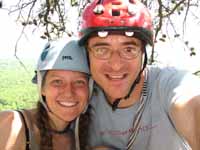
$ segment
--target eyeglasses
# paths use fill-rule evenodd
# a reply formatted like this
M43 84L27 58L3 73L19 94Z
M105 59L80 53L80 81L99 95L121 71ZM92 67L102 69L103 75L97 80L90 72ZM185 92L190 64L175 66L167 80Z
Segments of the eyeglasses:
M129 46L131 45L122 47L118 50L115 52L119 52L118 53L121 58L130 60L131 59L135 59L141 51L140 47L139 47L135 45L133 45ZM104 46L96 46L98 47L90 48L88 46L88 49L96 58L105 60L110 59L112 55L115 51L114 52L111 48Z

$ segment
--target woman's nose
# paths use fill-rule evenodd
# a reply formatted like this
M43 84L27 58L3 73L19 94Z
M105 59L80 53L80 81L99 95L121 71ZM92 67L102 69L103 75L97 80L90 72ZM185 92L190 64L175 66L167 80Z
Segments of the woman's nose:
M70 83L62 87L61 92L62 90L62 95L64 95L66 97L71 97L75 94L74 93L73 85Z

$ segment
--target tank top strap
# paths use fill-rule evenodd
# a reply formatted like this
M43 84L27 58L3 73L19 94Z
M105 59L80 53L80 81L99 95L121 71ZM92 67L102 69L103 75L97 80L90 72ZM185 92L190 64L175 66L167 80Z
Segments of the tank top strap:
M36 137L33 127L33 122L31 118L32 118L30 112L26 111L28 110L22 109L24 110L18 110L19 113L20 111L22 116L23 114L25 128L26 138L30 138L25 140L27 140L30 141L25 143L29 144L29 149L27 149L27 145L26 148L26 150L35 150L39 150L39 146L37 142L36 141Z

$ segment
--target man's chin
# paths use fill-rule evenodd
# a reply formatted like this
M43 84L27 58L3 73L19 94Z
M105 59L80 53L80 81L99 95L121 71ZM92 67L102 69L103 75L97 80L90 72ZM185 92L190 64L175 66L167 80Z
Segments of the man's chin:
M119 94L114 96L110 95L112 96L107 96L107 98L110 104L114 104L112 103L114 102L118 99L126 97L125 96L121 94Z
M110 87L112 86L103 88L104 91L106 96L110 103L113 103L116 99L123 98L127 95L127 93L128 89L124 87Z

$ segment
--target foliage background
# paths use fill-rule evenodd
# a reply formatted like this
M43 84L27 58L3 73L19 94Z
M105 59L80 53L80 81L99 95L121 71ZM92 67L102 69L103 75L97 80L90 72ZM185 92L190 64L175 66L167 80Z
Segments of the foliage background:
M34 68L33 61L27 60L24 62L29 72L28 72L21 66L17 60L4 59L0 59L0 110L11 109L29 108L34 107L34 106L38 98L37 89L36 85L32 84L31 80L34 74Z

